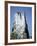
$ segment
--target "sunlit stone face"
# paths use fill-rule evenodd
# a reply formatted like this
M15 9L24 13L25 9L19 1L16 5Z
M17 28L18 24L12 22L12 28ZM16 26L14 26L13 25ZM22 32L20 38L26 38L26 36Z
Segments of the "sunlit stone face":
M25 30L25 22L24 13L22 12L17 12L15 15L15 21L16 29L16 33L19 35L17 36L23 38L23 33Z

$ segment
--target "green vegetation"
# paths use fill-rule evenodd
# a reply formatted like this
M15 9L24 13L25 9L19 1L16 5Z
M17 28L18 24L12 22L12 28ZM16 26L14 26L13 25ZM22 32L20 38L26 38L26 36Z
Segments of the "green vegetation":
M17 36L16 32L11 32L10 39L16 39L17 37Z

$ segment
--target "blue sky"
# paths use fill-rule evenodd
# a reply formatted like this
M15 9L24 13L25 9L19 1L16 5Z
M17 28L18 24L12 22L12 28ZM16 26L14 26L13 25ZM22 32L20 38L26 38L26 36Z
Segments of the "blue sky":
M18 11L25 12L25 14L27 21L29 34L30 35L32 36L32 7L23 7L11 6L10 9L10 32L12 29L13 24L15 13Z

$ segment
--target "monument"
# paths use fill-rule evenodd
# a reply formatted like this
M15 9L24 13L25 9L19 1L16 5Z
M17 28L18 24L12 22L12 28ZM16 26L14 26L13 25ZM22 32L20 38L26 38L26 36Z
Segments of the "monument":
M17 36L16 34L16 39L25 39L29 38L28 26L27 24L26 17L24 13L25 12L17 12L15 15L14 23L14 27L11 29L15 31L12 32L16 32Z

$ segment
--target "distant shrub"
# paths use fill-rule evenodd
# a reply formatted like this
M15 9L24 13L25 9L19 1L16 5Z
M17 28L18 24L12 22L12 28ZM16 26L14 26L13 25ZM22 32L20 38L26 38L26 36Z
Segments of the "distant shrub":
M16 39L17 37L17 36L16 32L12 32L10 36L10 39Z

